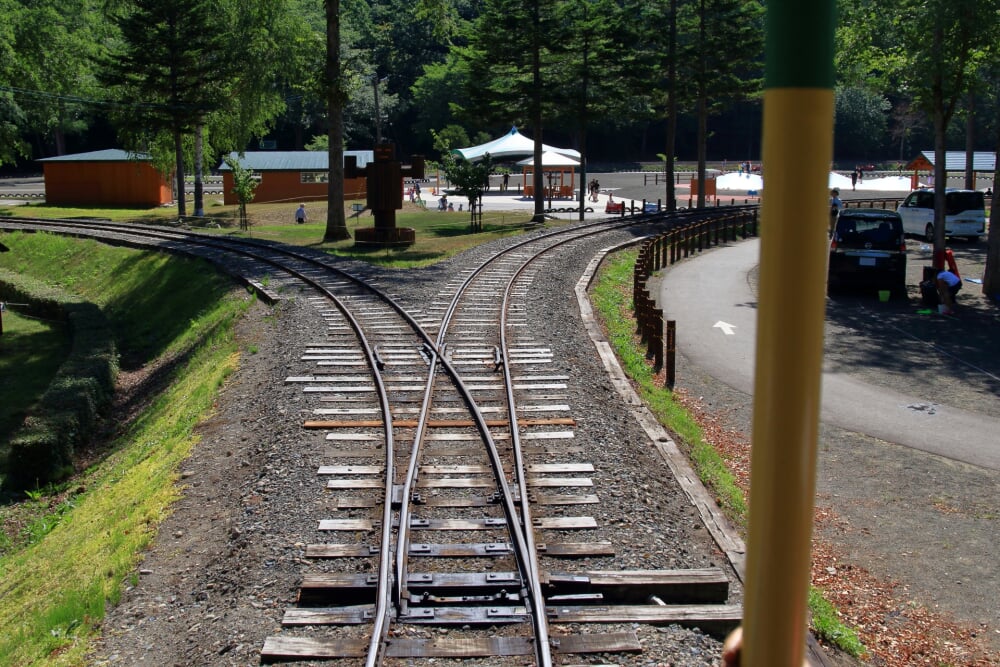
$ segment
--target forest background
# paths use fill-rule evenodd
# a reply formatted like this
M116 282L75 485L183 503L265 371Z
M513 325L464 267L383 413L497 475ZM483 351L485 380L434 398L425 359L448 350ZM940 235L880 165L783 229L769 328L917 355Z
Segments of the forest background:
M206 167L214 169L231 150L327 148L329 84L326 63L329 10L335 8L339 34L339 90L342 96L345 149L369 149L379 136L398 145L401 154L437 155L432 130L454 148L493 139L516 125L530 136L541 131L547 144L585 149L590 167L661 159L668 152L682 160L759 161L763 54L763 3L753 0L485 0L39 0L0 0L0 172L39 171L33 159L118 146L174 156L167 129L155 116L191 110L203 130ZM937 5L972 14L984 28L999 23L993 3L843 0L838 8L835 162L843 170L870 163L895 166L934 146L934 123L918 83L930 79L928 60L960 56L933 38ZM998 80L995 47L985 42L968 58L967 75L946 132L949 148L995 149ZM202 68L185 72L188 98L180 99L167 90L142 90L121 66L152 68L188 63ZM194 122L182 118L187 170L194 164ZM146 63L128 61L130 39L147 53ZM188 18L165 31L142 21L170 21L172 17ZM673 150L667 151L672 102L676 121ZM538 79L532 78L530 58L538 56ZM531 116L539 104L542 128Z

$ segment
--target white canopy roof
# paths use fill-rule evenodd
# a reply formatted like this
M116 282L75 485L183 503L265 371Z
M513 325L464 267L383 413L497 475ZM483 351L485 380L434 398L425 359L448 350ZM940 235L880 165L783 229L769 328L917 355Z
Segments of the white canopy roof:
M569 166L578 166L580 161L566 155L549 151L545 151L542 155L542 167ZM519 166L533 166L534 162L533 157L530 157L515 163Z
M494 159L500 159L522 157L534 155L534 141L519 133L516 127L512 127L510 132L499 138L478 146L453 150L452 153L459 155L472 162L480 160L488 153ZM581 157L577 150L551 147L543 144L542 148L544 152L552 152L577 158Z

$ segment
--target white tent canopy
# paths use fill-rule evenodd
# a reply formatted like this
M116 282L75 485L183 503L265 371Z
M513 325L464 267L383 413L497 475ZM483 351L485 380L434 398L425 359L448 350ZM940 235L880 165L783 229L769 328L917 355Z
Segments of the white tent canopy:
M534 141L519 133L516 127L512 127L510 132L499 138L481 145L467 148L455 149L451 152L473 162L480 160L487 154L497 161L509 158L517 158L534 155ZM542 148L543 152L551 152L576 158L580 158L580 154L577 150L551 147L543 144Z
M569 166L578 166L580 162L570 156L550 151L544 151L542 157L542 167ZM516 162L518 166L533 166L534 162L533 157Z

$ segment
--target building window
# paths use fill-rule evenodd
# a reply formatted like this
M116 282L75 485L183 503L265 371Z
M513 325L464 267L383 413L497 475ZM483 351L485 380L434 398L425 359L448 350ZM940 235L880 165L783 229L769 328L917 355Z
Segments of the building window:
M327 171L317 171L315 172L300 172L300 182L304 184L309 183L327 183L329 179L329 175Z

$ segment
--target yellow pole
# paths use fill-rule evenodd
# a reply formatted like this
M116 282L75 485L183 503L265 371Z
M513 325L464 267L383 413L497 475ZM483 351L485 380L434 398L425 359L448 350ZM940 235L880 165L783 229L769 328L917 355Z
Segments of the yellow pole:
M832 149L833 108L832 65L833 0L805 3L794 0L774 0L768 3L767 55L762 154L767 196L763 197L749 527L742 663L743 667L801 667L805 648L815 472L820 395L828 240L828 183Z

